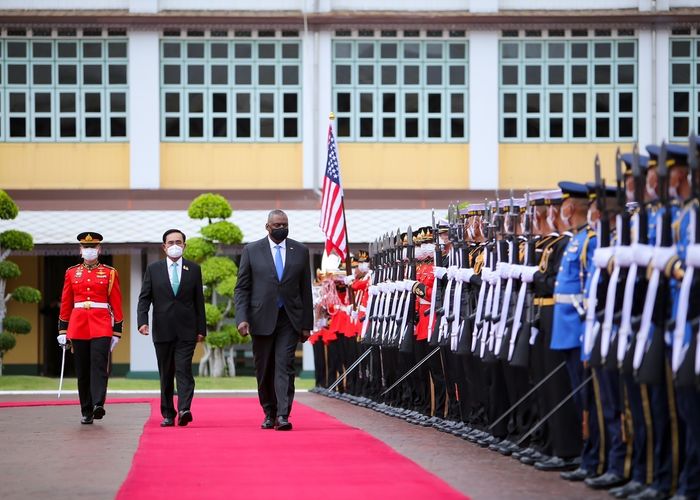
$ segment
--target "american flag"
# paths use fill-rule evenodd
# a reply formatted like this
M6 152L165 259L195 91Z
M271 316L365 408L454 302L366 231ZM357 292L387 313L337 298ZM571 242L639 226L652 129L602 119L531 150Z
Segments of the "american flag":
M339 166L336 143L333 134L332 125L329 125L328 138L328 154L325 174L322 188L321 215L320 226L326 236L325 250L329 255L334 249L341 259L345 261L346 253L346 227L343 200L343 191L340 183Z

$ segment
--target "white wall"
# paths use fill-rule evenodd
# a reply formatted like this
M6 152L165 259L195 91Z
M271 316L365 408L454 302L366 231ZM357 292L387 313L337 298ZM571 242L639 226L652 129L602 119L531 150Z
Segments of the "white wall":
M129 93L129 104L128 108L130 148L130 188L135 189L157 189L160 184L160 114L159 65L159 32L136 31L130 30L128 35L129 39L128 55L129 59L128 71Z
M657 112L654 100L655 74L653 60L653 35L651 29L638 30L638 88L637 101L638 111L637 115L638 131L638 141L641 153L644 151L644 146L653 142L656 134L655 117Z
M670 97L669 88L669 46L670 30L662 28L657 30L655 40L655 53L656 57L655 72L655 91L656 119L654 123L656 127L653 142L658 144L663 140L668 141L670 130L669 101Z
M130 372L158 372L157 361L151 335L147 336L141 335L138 331L137 311L138 299L141 288L143 273L140 254L132 254L131 259L130 288L130 331L124 333L130 336ZM156 260L159 257L158 250L149 252L148 259L149 263Z

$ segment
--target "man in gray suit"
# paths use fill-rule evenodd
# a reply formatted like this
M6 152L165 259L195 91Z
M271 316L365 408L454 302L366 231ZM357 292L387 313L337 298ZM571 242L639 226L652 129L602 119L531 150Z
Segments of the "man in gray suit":
M282 210L274 210L269 213L266 228L268 236L245 246L239 267L238 278L234 296L238 329L242 336L251 334L259 399L266 416L260 428L266 429L291 430L293 425L288 420L294 396L294 357L298 341L307 341L313 325L313 310L308 248L300 243L288 238L288 217Z
M144 276L137 309L138 330L143 335L150 335L148 312L153 304L153 338L159 369L161 393L161 412L164 419L161 423L162 427L174 426L176 413L173 402L174 390L174 379L177 379L178 402L178 426L185 426L193 420L190 408L195 386L192 370L192 360L197 341L201 342L206 335L206 322L201 268L196 263L182 258L186 239L185 234L177 229L168 229L163 236L163 249L167 255L166 259L155 262L148 266Z

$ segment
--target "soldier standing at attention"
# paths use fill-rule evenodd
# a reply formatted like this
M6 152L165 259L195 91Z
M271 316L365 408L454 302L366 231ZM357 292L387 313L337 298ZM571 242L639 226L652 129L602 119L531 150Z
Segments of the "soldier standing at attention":
M100 263L98 259L101 249L102 235L94 232L83 232L77 236L83 263L71 267L66 271L59 316L59 328L58 343L63 346L69 339L75 356L75 363L82 417L81 424L92 424L94 419L102 419L105 414L104 408L109 372L109 355L121 338L123 318L118 273L113 267Z

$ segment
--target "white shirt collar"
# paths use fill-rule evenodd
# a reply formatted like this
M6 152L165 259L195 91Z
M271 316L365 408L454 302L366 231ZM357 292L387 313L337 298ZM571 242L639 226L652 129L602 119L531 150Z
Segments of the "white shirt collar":
M274 251L276 246L278 245L282 248L279 249L282 251L286 251L286 239L279 243L275 243L268 235L268 241L270 245L270 249Z
M172 264L176 264L178 268L182 266L182 256L175 261L173 262L170 258L166 258L168 265L169 268L172 268Z

